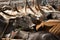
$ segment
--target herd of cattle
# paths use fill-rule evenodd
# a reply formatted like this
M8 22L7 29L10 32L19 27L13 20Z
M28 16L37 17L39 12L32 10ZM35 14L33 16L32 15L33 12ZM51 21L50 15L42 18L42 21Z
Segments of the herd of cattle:
M60 12L54 9L55 8L49 5L43 6L38 5L30 6L29 5L25 7L20 7L22 6L11 8L13 7L9 6L4 5L4 6L0 8L0 38L6 38L17 39L30 40L60 40Z

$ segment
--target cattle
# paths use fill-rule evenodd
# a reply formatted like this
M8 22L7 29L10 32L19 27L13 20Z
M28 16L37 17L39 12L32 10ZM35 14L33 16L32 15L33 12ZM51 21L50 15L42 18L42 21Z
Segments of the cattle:
M13 10L8 10L8 9L6 9L0 12L1 18L0 18L1 20L0 21L2 21L1 24L4 24L4 25L1 25L2 29L4 29L4 30L1 30L2 33L1 33L4 38L6 34L10 33L11 31L14 30L15 28L20 28L20 27L25 30L33 29L33 26L35 26L35 24L32 22L31 18L29 16L26 15L23 15L23 13L20 14L20 12L14 11ZM6 7L5 7L6 8ZM6 26L5 25L6 25ZM4 35L3 35L4 34Z
M26 8L26 12L29 14L36 16L36 19L39 20L41 19L39 18L43 19L43 15L36 7L35 5L34 7ZM28 11L29 11L29 12L28 13Z
M49 40L47 39L52 40L60 40L59 37L52 34L48 32L43 31L37 32L30 32L19 30L21 31L17 32L15 36L11 36L16 39L17 37L17 39L30 40Z
M47 32L36 32L38 33L34 33L29 36L28 40L60 40L60 39L52 34L51 34Z
M44 20L55 19L60 19L60 15L59 17L60 13L60 12L55 10L52 6L48 5L44 6L41 6L39 5L40 10L44 18Z
M2 36L4 35L11 32L15 27L13 26L13 22L16 20L14 20L16 17L16 15L11 15L3 11L9 10L11 10L10 6L9 8L7 7L3 7L2 9L1 7L0 14L0 30L1 28L0 32L0 36L1 34L0 38L4 37ZM12 11L10 11L10 12L11 12ZM13 18L13 16L14 16L14 17ZM9 30L9 31L8 32L8 30Z
M60 31L59 28L60 28L60 20L48 20L49 21L43 22L41 24L36 26L36 30L38 30L39 29L39 30L47 31L54 34L60 36ZM40 28L40 29L39 28Z

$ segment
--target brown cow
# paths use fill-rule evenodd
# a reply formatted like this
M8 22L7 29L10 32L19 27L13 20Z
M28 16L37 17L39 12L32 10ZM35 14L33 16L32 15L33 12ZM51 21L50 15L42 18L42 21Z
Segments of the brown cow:
M40 24L36 26L36 30L40 30L42 27L42 30L51 32L52 33L60 36L60 20L48 20L47 22L43 22Z

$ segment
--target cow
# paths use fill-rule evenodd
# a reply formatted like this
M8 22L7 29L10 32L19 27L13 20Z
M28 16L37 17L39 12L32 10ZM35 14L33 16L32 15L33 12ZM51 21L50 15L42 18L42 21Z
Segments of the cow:
M30 34L29 38L27 39L30 40L60 40L57 36L54 35L47 32L41 31L39 32L38 32Z
M16 39L23 39L23 40L48 40L49 39L49 40L60 40L58 36L56 36L48 32L45 32L45 31L40 31L40 32L28 32L28 31L22 31L22 30L18 31L19 32L15 31L14 33L16 33L15 36L10 36ZM17 33L16 32L17 32Z
M25 28L29 29L30 27L30 29L34 27L31 27L36 25L34 24L33 24L30 17L26 15L22 15L22 17L19 11L18 13L15 9L15 11L11 9L12 10L8 9L5 9L8 7L6 7L0 8L3 10L0 10L0 21L1 25L0 23L1 27L0 25L1 29L1 33L0 34L2 34L1 38L2 37L4 33L4 36L9 33L17 27L17 28L20 27ZM23 14L23 13L22 12L22 14ZM19 15L19 16L18 17L18 15ZM3 25L2 26L2 24L3 24ZM3 29L4 29L4 30L3 31ZM25 29L25 30L26 30L27 29Z
M60 20L49 20L45 22L43 22L40 24L36 26L36 30L40 29L38 30L42 31L40 30L47 31L56 35L60 36L60 29L59 31L60 25Z

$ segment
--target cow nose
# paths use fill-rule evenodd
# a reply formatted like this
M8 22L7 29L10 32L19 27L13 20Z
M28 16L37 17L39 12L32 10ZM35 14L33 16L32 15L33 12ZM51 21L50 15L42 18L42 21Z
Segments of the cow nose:
M35 26L35 24L32 24L31 27Z
M32 27L36 25L35 24L33 24L29 27L32 29L35 29Z
M33 29L35 28L31 27L29 28Z
M39 20L39 18L36 19Z

